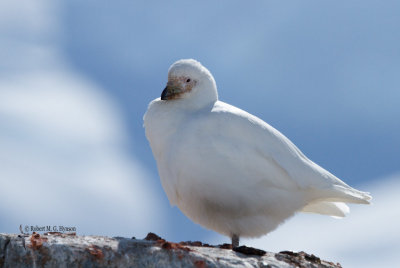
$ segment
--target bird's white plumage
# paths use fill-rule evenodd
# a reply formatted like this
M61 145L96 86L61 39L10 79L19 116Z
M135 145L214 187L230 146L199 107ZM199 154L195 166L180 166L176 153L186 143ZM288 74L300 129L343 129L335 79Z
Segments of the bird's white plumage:
M171 66L168 74L169 82L180 77L183 84L171 86L178 88L188 81L194 85L177 98L166 100L156 99L150 103L144 118L145 131L154 155L163 187L171 203L177 206L193 221L222 234L252 237L258 237L271 231L298 211L310 212L342 217L348 212L348 207L343 203L369 203L370 195L352 188L336 177L310 160L285 136L262 120L242 110L218 100L218 96L215 82L210 72L198 62L194 60L180 60Z

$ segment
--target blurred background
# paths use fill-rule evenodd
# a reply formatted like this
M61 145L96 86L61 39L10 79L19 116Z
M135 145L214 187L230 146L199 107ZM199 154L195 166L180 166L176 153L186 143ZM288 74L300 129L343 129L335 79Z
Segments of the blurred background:
M252 2L226 1L158 1L154 2L106 1L2 0L0 4L0 233L19 233L19 226L75 226L78 233L143 238L150 230L171 241L200 240L207 243L228 243L229 239L192 223L175 207L171 208L159 181L156 165L144 133L142 118L150 101L160 96L166 82L168 67L180 58L195 58L208 68L216 78L220 99L258 116L285 134L310 158L352 186L372 193L374 200L371 206L351 206L352 212L347 218L340 220L318 215L302 214L291 219L274 232L261 238L244 240L245 244L271 251L302 250L341 264L345 267L391 267L400 251L400 159L400 2L395 0L381 1L256 1Z

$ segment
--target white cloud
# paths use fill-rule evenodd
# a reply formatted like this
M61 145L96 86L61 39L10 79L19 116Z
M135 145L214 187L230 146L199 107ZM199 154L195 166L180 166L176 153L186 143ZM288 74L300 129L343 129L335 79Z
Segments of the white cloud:
M32 127L31 131L40 131L43 135L56 136L68 139L80 139L85 138L89 142L115 142L127 137L120 137L124 131L121 131L122 123L114 105L100 89L74 74L72 74L65 70L59 69L55 71L33 72L12 78L10 82L4 79L0 82L0 110L3 114L13 118L19 122L22 120L24 127Z
M0 185L0 210L9 223L0 222L0 228L10 230L10 223L16 231L19 223L28 224L71 224L77 226L79 231L107 234L120 234L119 231L132 229L132 232L139 232L143 235L149 229L152 222L157 222L156 210L159 201L149 186L149 176L123 147L127 145L127 135L117 109L109 99L97 88L72 73L59 71L18 75L7 81L0 81ZM91 227L96 222L96 228ZM111 231L108 226L114 226Z
M57 5L52 1L40 1L34 4L3 1L0 5L0 32L3 40L0 45L0 55L7 60L0 63L0 216L0 232L18 232L19 224L28 225L58 225L75 226L80 234L128 235L143 236L151 229L157 229L160 217L158 209L160 205L157 193L152 190L151 178L135 158L128 152L129 138L121 114L113 100L99 87L67 66L66 62L58 51L57 45L47 41L52 39L59 24L57 20Z
M373 196L372 205L357 205L351 206L351 212L346 218L340 219L319 215L309 214L298 214L271 233L258 239L243 239L241 243L270 251L277 252L285 250L302 251L315 255L323 259L341 263L343 267L393 267L398 261L398 252L400 252L400 211L397 206L400 202L400 197L398 189L400 189L400 174L384 179L378 179L372 184L366 185L360 189L370 191ZM227 242L226 238L218 236L214 238L213 243Z

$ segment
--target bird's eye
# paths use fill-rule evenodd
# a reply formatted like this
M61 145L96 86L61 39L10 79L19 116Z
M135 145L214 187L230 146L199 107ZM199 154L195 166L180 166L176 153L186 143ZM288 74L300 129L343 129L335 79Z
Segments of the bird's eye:
M192 80L189 78L185 81L188 83Z

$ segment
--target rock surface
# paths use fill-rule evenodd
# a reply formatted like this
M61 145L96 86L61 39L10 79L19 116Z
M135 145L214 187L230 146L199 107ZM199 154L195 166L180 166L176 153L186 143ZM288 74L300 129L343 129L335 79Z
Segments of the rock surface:
M186 242L176 243L168 242L154 234L149 234L144 240L123 238L117 237L113 238L98 236L77 236L73 234L52 233L38 234L34 233L30 235L0 234L0 267L195 267L199 268L212 267L328 267L341 267L340 265L321 260L313 255L309 255L303 252L298 253L288 252L273 253L267 252L264 256L246 255L230 250L228 245L212 246L198 242Z

